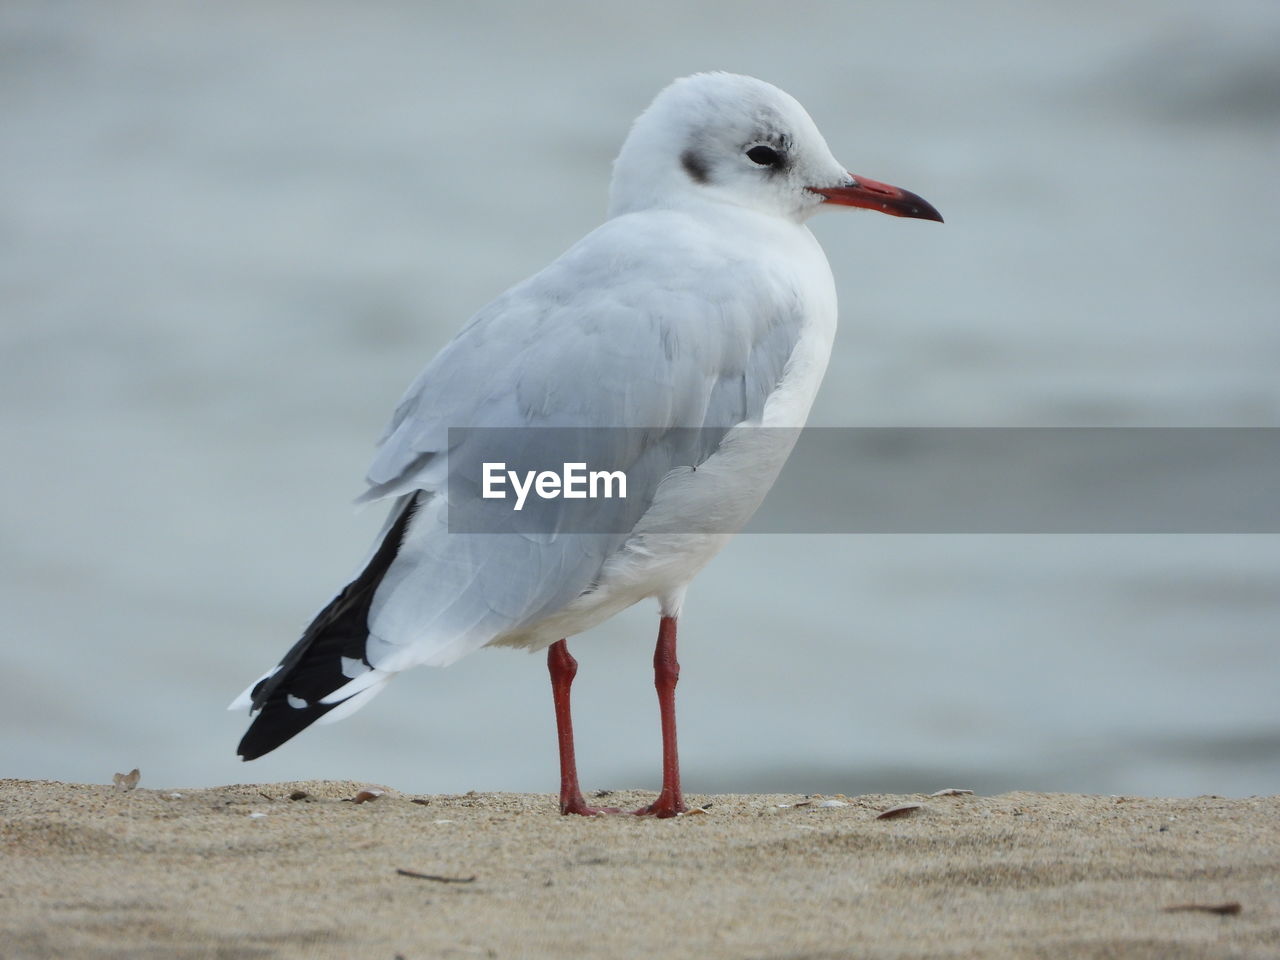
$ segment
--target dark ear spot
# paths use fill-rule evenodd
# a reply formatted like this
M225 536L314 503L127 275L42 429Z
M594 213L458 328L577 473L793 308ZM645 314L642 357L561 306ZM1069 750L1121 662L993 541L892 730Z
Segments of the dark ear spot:
M692 180L700 184L706 184L709 180L709 169L705 160L694 151L690 149L683 152L680 158L682 167Z

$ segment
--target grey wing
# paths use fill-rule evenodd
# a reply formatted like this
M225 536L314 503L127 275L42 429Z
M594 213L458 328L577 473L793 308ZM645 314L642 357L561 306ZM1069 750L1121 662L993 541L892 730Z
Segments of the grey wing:
M369 662L384 670L450 662L501 634L538 621L585 592L651 504L661 481L675 469L703 463L733 425L758 419L798 340L804 317L787 287L749 267L715 260L690 264L688 251L668 265L637 264L628 272L605 238L593 235L538 276L514 288L477 315L416 380L397 410L369 472L367 500L416 492L420 508L374 598L370 616ZM450 431L450 427L501 428L504 443L519 435L536 447L539 427L576 428L579 457L590 464L626 465L627 498L593 501L591 533L565 532L567 500L530 498L501 534L458 532L480 503L473 489L458 488L459 465L484 461L488 430ZM667 282L654 286L654 271Z

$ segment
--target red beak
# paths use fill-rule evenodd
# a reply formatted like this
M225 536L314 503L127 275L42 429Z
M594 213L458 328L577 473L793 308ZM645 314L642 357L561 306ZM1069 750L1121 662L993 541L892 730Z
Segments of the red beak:
M811 187L811 191L824 197L827 202L876 210L894 216L922 219L943 222L943 218L933 206L915 193L887 184L850 174L850 183L835 187Z

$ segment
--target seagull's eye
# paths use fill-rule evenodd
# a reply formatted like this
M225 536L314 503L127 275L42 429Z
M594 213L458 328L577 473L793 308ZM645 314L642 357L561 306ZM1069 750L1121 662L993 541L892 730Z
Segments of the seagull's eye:
M746 156L755 163L762 166L774 167L780 165L781 161L781 156L773 148L763 145L757 145L746 151Z

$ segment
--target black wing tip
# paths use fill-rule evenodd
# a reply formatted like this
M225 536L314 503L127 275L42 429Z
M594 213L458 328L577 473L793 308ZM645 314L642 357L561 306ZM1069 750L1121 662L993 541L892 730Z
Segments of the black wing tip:
M237 748L237 754L242 762L247 762L257 759L273 750L285 741L281 740L268 746L262 741L266 739L260 736L254 736L255 728L251 727Z
M314 704L300 708L287 705L282 695L279 700L272 698L257 715L237 747L237 753L243 761L253 760L271 752L300 733L327 713L338 704L322 705Z
M252 721L236 751L243 761L255 760L289 741L339 704L324 704L323 699L351 679L341 672L341 657L364 658L368 631L367 619L376 588L394 560L418 504L416 495L404 504L366 568L319 613L273 673L256 684L250 693Z
M237 755L241 761L246 762L259 758L274 749L279 743L272 746L265 746L262 731L256 730L256 719L243 737L236 749Z

